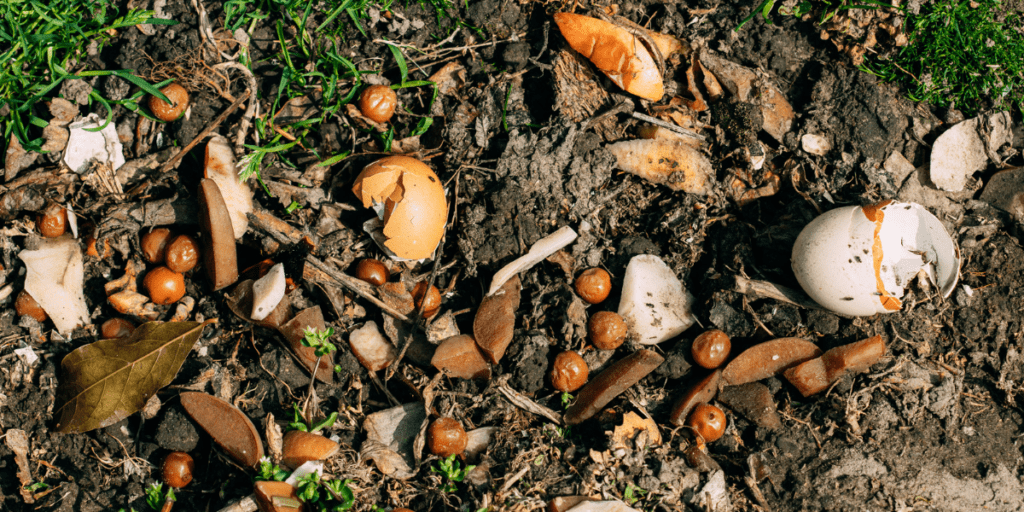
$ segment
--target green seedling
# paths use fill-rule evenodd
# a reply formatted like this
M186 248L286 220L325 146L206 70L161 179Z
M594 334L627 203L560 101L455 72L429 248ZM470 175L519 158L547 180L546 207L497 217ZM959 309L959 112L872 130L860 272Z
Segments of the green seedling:
M334 412L319 422L307 423L304 418L301 410L298 404L293 404L293 412L294 416L293 421L289 423L288 429L314 433L326 428L333 426L337 419L338 413Z
M34 493L40 490L48 488L49 486L48 484L41 482L36 482L27 485L23 488L29 491Z
M642 499L648 492L647 490L633 485L632 483L628 483L623 496L624 501L629 505L632 505Z
M339 512L351 509L354 505L354 495L348 485L352 480L323 480L318 472L313 472L299 479L296 486L298 498L318 512ZM305 510L311 510L308 506Z
M477 466L473 465L469 465L462 469L461 463L456 459L457 455L454 454L446 458L439 460L437 465L431 467L431 471L442 475L446 478L446 482L442 485L442 491L447 492L454 492L456 489L455 483L459 483L463 481L470 471L471 471Z
M149 507L154 510L161 510L165 501L175 501L175 496L173 488L168 487L166 494L163 491L163 484L158 482L152 484L145 489L146 498L146 502Z
M260 459L255 478L254 476L254 481L283 481L288 477L289 473L277 465L272 463L268 457L265 456Z

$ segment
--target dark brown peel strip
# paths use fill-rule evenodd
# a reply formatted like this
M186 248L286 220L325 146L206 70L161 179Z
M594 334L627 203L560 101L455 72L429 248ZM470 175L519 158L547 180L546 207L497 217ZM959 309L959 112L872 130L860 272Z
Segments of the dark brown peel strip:
M652 350L642 349L609 366L594 378L581 389L575 403L568 409L563 417L564 422L570 425L580 423L592 417L615 398L657 368L665 360L662 356Z
M200 226L205 270L215 290L219 290L237 281L238 277L237 257L234 234L229 213L220 190L216 183L211 179L204 179L200 181L198 197Z
M195 392L185 392L180 395L180 400L187 413L197 422L230 457L244 467L254 467L264 455L263 445L258 432L252 422L241 410L222 399L205 393Z
M787 380L791 383L806 397L825 390L847 373L855 373L864 371L877 362L884 354L886 349L884 341L879 335L864 340L834 348L824 353L821 357L810 360L787 370L784 374Z
M722 375L726 385L739 385L764 379L780 373L792 367L821 355L822 351L814 343L798 338L788 337L773 340L756 345L743 352L725 367Z
M695 406L701 403L707 403L714 399L718 392L722 379L722 369L717 369L700 381L677 401L670 416L670 421L673 425L682 426L685 422L690 413Z
M518 276L514 276L503 284L500 289L483 299L474 318L473 331L474 337L489 362L495 365L501 359L512 340L515 324L515 313L518 308L520 301L521 282Z

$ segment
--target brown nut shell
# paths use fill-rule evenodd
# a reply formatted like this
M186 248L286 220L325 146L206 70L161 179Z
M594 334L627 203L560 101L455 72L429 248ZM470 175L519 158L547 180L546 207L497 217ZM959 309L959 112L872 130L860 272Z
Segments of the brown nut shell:
M589 340L599 349L604 350L613 350L618 348L625 340L627 335L628 329L627 325L623 319L618 313L606 311L602 311L596 313L589 318L587 325L587 331Z
M101 334L103 339L109 339L124 338L130 336L136 327L132 322L122 318L111 318L103 323L101 326Z
M652 350L642 349L610 365L582 388L577 396L577 400L566 412L563 417L565 423L571 425L580 423L592 417L616 397L654 370L664 361L663 357Z
M143 256L148 263L155 264L159 264L164 262L166 247L173 237L171 231L166 228L157 228L148 232L141 237L141 247L143 252Z
M360 261L356 266L355 273L356 278L376 286L382 285L388 281L390 273L387 267L378 259L367 258Z
M461 424L457 420L447 417L437 418L428 428L427 433L427 445L429 452L443 458L453 455L461 454L465 449L468 443L468 436Z
M490 379L491 371L485 358L476 341L469 335L458 335L446 339L438 346L431 359L432 366L452 377L459 378Z
M15 309L18 315L27 315L33 318L40 323L44 322L49 318L46 312L36 300L26 291L22 290L18 295L15 304Z
M51 201L39 216L38 221L38 228L43 237L50 238L58 237L62 235L66 232L68 222L66 209Z
M200 253L198 241L188 235L183 234L176 237L165 247L165 264L172 271L180 273L186 273L193 269L198 263Z
M607 271L600 268L592 268L584 271L579 275L575 281L574 286L577 293L582 299L591 304L597 304L604 301L610 294L612 285L610 276Z
M152 95L149 100L149 107L154 116L163 121L170 122L177 120L183 115L189 104L189 96L187 91L180 85L175 82L159 90L172 102L170 104Z
M473 329L474 337L489 362L495 365L501 359L513 338L515 323L515 314L520 302L521 283L519 277L515 276L507 281L494 293L484 297L474 318Z
M673 425L680 426L684 425L686 419L694 408L701 403L706 403L714 399L718 392L721 384L722 370L715 370L695 385L677 401L670 415L670 421Z
M577 353L573 351L566 351L557 355L553 364L550 375L550 379L553 387L557 390L563 392L573 392L582 387L587 381L589 374L589 369L587 364L583 358Z
M707 369L714 369L719 367L727 358L731 349L731 342L729 336L721 330L714 329L701 334L695 339L691 348L691 353L696 363L701 366Z
M724 433L726 427L727 421L725 413L719 408L709 404L699 404L694 409L687 420L686 425L692 427L701 437L704 441L709 443L718 440Z
M205 393L195 392L185 392L180 394L180 402L191 418L197 422L231 458L244 467L254 467L264 455L263 446L258 432L252 422L241 410L224 400Z
M339 452L339 444L321 435L297 430L293 430L285 434L283 441L283 452L282 463L293 470L306 462L324 460Z
M437 314L441 303L441 297L439 291L435 286L431 285L428 290L426 281L421 281L413 288L412 295L417 310L423 302L423 308L422 313L424 318L429 318Z
M165 267L158 267L151 270L146 274L143 284L152 302L159 305L165 305L174 303L181 299L185 294L184 276Z
M191 456L184 452L179 451L168 454L161 467L162 479L168 486L175 488L182 488L189 484L192 480L195 467L194 462Z
M756 345L748 349L739 355L724 368L723 377L727 385L739 385L764 379L780 373L787 369L819 356L823 353L818 346L800 338L788 337L773 340Z
M383 85L372 85L364 90L361 94L359 99L358 106L362 115L378 123L385 123L389 121L395 112L398 103L397 94L389 86Z

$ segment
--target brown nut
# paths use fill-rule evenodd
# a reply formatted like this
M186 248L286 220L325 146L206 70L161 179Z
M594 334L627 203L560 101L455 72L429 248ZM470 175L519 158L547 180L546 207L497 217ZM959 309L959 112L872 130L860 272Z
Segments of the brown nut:
M183 115L189 104L189 97L187 91L179 84L173 83L159 90L173 103L170 104L152 95L149 100L149 107L155 117L166 122L171 122L177 120Z
M700 404L695 407L687 420L686 425L691 427L708 443L718 440L724 433L726 426L726 417L724 412L717 407L709 404Z
M148 263L157 264L164 263L166 247L173 238L170 230L166 228L157 228L143 235L141 239L141 246L144 257Z
M169 486L175 488L181 488L189 484L193 480L194 462L191 456L183 452L171 452L165 459L162 466L162 480Z
M103 339L109 339L124 338L130 336L135 329L135 325L129 321L122 318L113 318L104 322L101 327L101 334Z
M359 261L355 270L355 277L359 279L375 286L379 286L387 282L390 276L388 268L380 260L369 258Z
M593 268L583 271L576 280L574 285L577 293L582 299L591 304L596 304L604 301L609 295L611 291L611 279L609 274L605 270L598 268Z
M27 315L42 323L48 319L48 315L36 300L26 291L22 290L17 297L15 304L15 309L18 315Z
M147 273L143 283L152 302L159 305L165 305L177 302L185 295L184 275L172 271L166 267L157 267Z
M383 85L374 85L367 88L361 93L358 105L361 113L366 117L378 123L385 123L389 121L395 112L397 105L397 95L389 86Z
M423 307L422 313L425 318L431 317L437 313L440 307L441 301L441 297L438 289L434 286L430 286L427 291L427 281L422 281L414 287L412 294L416 309L420 307L422 301Z
M602 311L596 313L590 317L587 326L588 337L595 347L602 350L613 350L621 346L625 339L627 334L627 327L625 322L619 314L612 312Z
M446 458L452 455L461 454L465 449L468 443L468 436L460 423L452 418L444 417L436 419L429 427L427 433L427 444L428 448L431 453L440 457Z
M550 375L551 384L556 390L564 392L573 392L582 387L587 381L589 374L589 369L587 364L583 358L577 353L573 351L565 351L556 356Z
M691 351L693 358L697 364L707 369L714 369L719 367L727 358L731 349L731 344L729 336L721 330L714 329L703 333L696 338L692 344Z
M41 213L38 218L38 228L40 233L47 238L52 238L60 236L66 232L67 226L67 213L65 209L56 203L51 202Z
M165 248L165 258L166 266L171 270L178 273L184 273L193 269L199 261L199 244L197 240L188 235L179 235L172 240Z

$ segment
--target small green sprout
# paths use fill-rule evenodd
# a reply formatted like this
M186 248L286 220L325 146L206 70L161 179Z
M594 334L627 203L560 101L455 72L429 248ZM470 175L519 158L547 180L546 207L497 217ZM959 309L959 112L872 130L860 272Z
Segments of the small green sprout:
M643 498L648 492L648 491L642 488L635 486L629 482L623 496L624 500L628 505L632 505Z
M260 459L258 468L254 481L284 481L288 476L288 472L284 470L277 465L272 463L268 457L265 456Z
M315 348L315 355L319 357L324 356L336 351L336 346L327 340L332 336L334 332L333 328L328 328L325 330L319 330L309 327L304 332L304 337L301 343L307 347Z
M303 417L302 412L298 404L293 404L293 421L289 423L288 430L297 430L305 432L318 432L323 429L331 427L336 421L338 416L338 412L333 412L321 421L308 424Z
M312 506L318 512L339 512L351 509L354 505L354 495L349 486L350 480L323 480L318 472L313 472L299 479L296 486L298 497L305 503Z
M457 455L454 454L446 458L438 461L438 465L431 467L431 471L445 476L447 480L443 486L441 491L448 492L454 492L456 489L455 484L463 481L470 471L471 471L477 466L473 465L469 465L464 468L461 467L461 463L456 459Z

